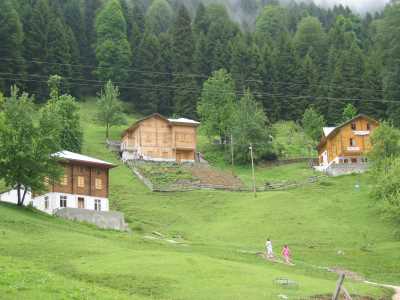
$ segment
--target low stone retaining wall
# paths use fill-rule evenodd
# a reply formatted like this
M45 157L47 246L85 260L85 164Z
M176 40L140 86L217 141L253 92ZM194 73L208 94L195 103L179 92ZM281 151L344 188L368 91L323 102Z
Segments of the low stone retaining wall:
M356 173L362 173L367 171L368 169L368 164L331 164L333 165L329 166L325 172L327 175L335 177L336 176L346 175Z
M103 212L74 208L64 208L56 211L53 215L69 220L84 222L96 225L98 227L104 229L111 229L121 231L126 231L129 229L127 223L125 223L124 216L121 212Z
M310 167L316 165L318 165L318 160L317 158L303 157L303 158L283 159L276 160L274 161L270 161L260 162L260 165L266 167L273 167L291 164L302 163L306 162L310 164Z

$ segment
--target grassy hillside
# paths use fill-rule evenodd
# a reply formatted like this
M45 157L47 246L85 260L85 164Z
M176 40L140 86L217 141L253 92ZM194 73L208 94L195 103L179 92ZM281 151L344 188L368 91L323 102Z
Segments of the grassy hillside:
M285 192L260 193L256 199L251 193L203 191L165 194L150 193L104 146L104 130L93 122L93 103L83 103L82 110L85 138L84 153L114 162L121 166L111 171L111 208L124 212L133 230L131 234L97 230L91 226L76 224L5 205L0 205L0 295L6 299L189 299L276 299L279 294L289 295L289 299L320 294L327 294L333 291L337 277L318 268L338 266L357 272L371 280L394 284L400 282L400 242L395 239L393 226L377 217L377 212L368 196L368 178L364 176L350 176L328 180L323 183ZM288 243L294 254L295 267L265 262L252 253L262 250L266 237L272 237L277 254L284 243ZM302 164L271 169L257 168L257 177L263 180L309 176L309 171ZM379 297L387 292L381 289L347 281L346 286L351 293ZM186 241L184 245L146 239L155 230L170 239L178 237ZM285 289L272 283L278 277L288 278L299 283L298 290ZM249 169L243 168L235 171L247 181ZM112 129L112 137L117 139L121 131L122 127ZM353 187L357 181L361 183L360 190Z

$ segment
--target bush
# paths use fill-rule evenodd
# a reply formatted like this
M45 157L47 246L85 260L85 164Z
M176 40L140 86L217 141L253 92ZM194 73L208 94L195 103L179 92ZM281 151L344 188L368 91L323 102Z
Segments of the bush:
M373 187L372 194L374 199L376 200L384 215L389 218L394 220L396 223L400 224L400 157L395 158L391 158L384 160L382 168L373 172L373 176L376 183Z

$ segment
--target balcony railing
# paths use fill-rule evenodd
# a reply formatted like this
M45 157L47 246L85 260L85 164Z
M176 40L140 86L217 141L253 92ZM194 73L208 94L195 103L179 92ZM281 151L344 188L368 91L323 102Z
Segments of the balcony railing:
M351 147L347 147L347 149L346 150L350 152L356 152L360 151L360 147L352 146Z

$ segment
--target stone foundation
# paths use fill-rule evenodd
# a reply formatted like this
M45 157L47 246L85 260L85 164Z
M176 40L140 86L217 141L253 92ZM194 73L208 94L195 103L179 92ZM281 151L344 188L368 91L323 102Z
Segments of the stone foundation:
M77 221L81 222L85 222L96 225L98 227L104 229L109 229L121 231L126 231L129 229L127 223L125 223L124 216L121 212L108 212L94 211L82 209L74 208L64 208L57 210L54 214L57 216L69 220Z

